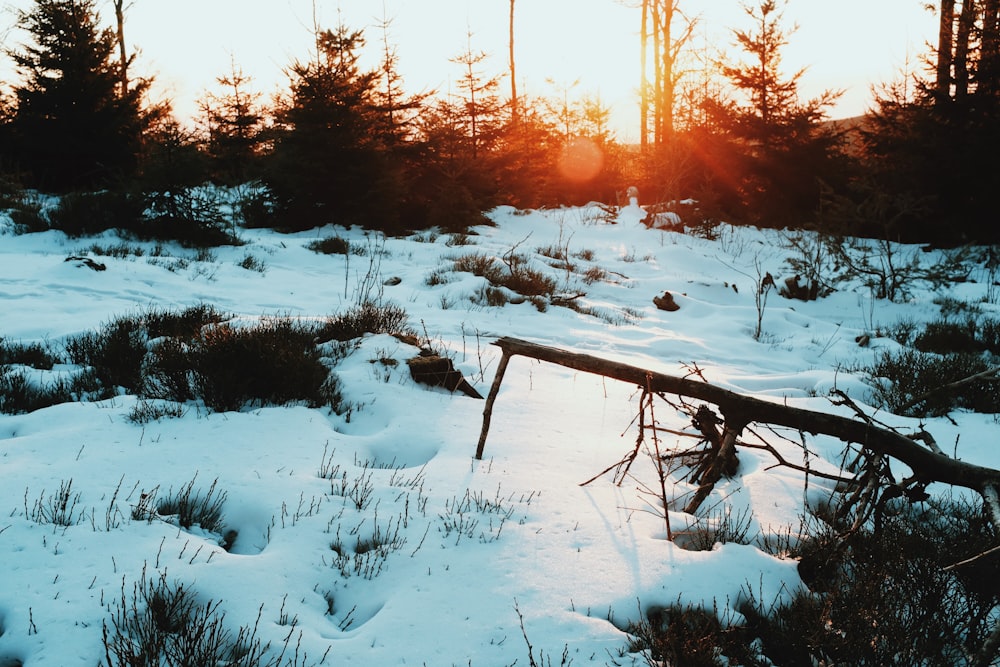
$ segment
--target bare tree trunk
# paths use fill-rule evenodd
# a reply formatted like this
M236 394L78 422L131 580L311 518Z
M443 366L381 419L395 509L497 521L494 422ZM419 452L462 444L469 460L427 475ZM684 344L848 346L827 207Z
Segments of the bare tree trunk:
M662 107L663 141L667 140L673 135L674 119L675 75L674 69L675 55L675 46L672 31L673 18L676 12L676 6L674 0L664 0L660 27L662 47L662 53L660 57L660 65L662 69L662 86L660 103Z
M515 0L510 0L509 7L509 69L511 89L511 113L512 121L516 123L518 118L518 100L516 82L514 38L515 33L514 28L515 4Z
M976 13L976 0L963 0L958 25L958 29L955 41L953 70L955 91L954 96L955 101L960 102L965 100L968 94L970 81L969 61L971 46L971 42L974 38L974 32Z
M649 6L650 0L642 0L640 38L641 49L640 54L640 68L641 72L640 85L640 148L644 155L648 149L648 134L649 90L647 71L648 31Z
M937 63L936 74L936 90L940 101L950 98L951 84L951 70L953 61L954 39L954 24L955 0L941 0L940 7Z
M984 4L981 49L978 77L977 94L987 97L994 97L1000 89L1000 0L986 0Z
M124 98L128 92L128 60L125 40L124 35L124 4L125 0L114 0L114 5L116 20L117 31L116 36L119 49L120 61L119 75L120 95Z
M653 101L653 137L654 145L659 146L662 141L662 108L661 104L662 94L662 69L660 65L661 42L662 36L659 29L660 19L660 0L653 0L651 13L650 17L653 25L654 80L652 97Z

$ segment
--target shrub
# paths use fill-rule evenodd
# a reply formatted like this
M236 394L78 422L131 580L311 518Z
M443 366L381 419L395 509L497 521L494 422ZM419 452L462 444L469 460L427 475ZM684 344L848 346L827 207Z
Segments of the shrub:
M286 319L269 319L254 327L238 327L221 324L207 329L193 342L187 356L191 364L194 391L210 409L219 411L238 410L248 404L275 405L301 401L313 407L328 405L335 408L339 405L339 389L328 368L322 363L320 351L316 346L314 329Z
M695 522L689 522L686 528L675 536L674 542L688 550L695 551L710 551L717 544L737 543L736 544L753 544L757 536L749 534L753 524L753 516L747 507L734 515L729 509L723 510L711 511L704 515L696 518Z
M174 337L164 338L152 346L144 366L144 380L143 395L147 397L165 399L181 403L189 400L195 397L192 385L191 364L188 353L189 345Z
M91 367L97 380L104 389L113 394L116 387L121 387L130 393L139 393L143 385L143 363L146 353L147 338L143 320L141 316L120 316L105 324L100 331L86 333L70 339L66 346L71 361L76 364Z
M1000 412L1000 381L988 378L952 387L948 385L988 370L989 366L981 355L957 353L942 356L911 350L904 350L899 352L885 352L880 354L872 366L864 370L873 389L871 400L873 404L894 413L910 416L941 416L956 408L963 408L986 413Z
M42 210L42 205L38 198L28 195L24 195L17 200L14 206L10 209L9 214L14 224L14 233L21 234L41 232L50 230L50 224L46 215Z
M531 297L536 296L550 296L557 290L555 281L542 273L523 264L519 264L511 268L510 275L504 278L500 284L505 287L525 296Z
M962 322L954 322L945 320L928 322L923 331L915 336L913 344L916 349L923 352L931 352L939 354L958 353L977 353L983 351L984 347L977 338L977 325L974 319L970 318Z
M44 490L41 494L30 511L25 507L26 517L39 524L51 524L56 526L69 527L83 522L87 513L83 509L77 514L77 509L80 499L80 493L72 493L72 479L61 482L59 490L46 498ZM27 489L24 496L27 504Z
M424 282L426 285L431 287L450 283L452 280L450 272L442 270L435 270L428 275Z
M812 525L812 533L794 543L791 556L799 559L799 573L808 588L797 592L788 600L765 599L748 585L744 588L738 608L746 623L718 617L718 611L678 604L649 610L643 619L628 626L630 650L643 652L648 665L845 665L875 667L886 665L923 665L935 667L994 663L1000 653L994 646L992 655L979 656L996 622L995 610L1000 602L1000 587L995 578L998 556L970 561L996 545L996 530L982 509L968 502L944 500L920 504L898 499L881 504L873 520L845 537L843 532L817 519Z
M85 251L73 253L75 255L81 255L88 252L94 255L112 257L120 259L125 259L131 257L142 257L146 253L142 246L121 242L116 244L104 246L94 243Z
M125 192L107 191L82 193L70 193L61 198L58 206L49 213L50 227L62 231L71 237L95 234L111 229L117 229L133 232L139 231L143 215L144 201Z
M996 532L981 509L963 501L934 501L922 506L898 499L885 504L869 527L842 540L830 526L802 542L797 552L800 574L813 591L802 591L787 604L769 605L751 595L742 609L767 656L777 664L924 665L941 667L970 664L991 630L990 612L1000 601L1000 590L991 574L996 569L996 560L958 567L950 566L982 553L996 542Z
M461 256L454 260L454 270L486 278L493 286L504 287L527 297L540 296L549 296L556 291L556 282L539 271L528 266L528 260L524 256L511 253L504 257L505 266L493 257L477 253Z
M648 610L644 619L628 626L626 630L630 636L629 651L642 653L648 665L652 667L660 665L683 665L687 667L720 667L727 664L750 665L765 665L770 663L762 661L754 650L746 629L737 625L722 624L715 611L678 603L665 607L656 607Z
M472 302L480 306L499 307L505 306L510 300L506 291L500 288L494 287L491 285L482 285L469 297Z
M32 412L36 410L70 401L72 397L72 392L66 381L62 380L55 381L46 386L39 386L33 382L23 370L13 370L8 366L0 365L0 413L9 414L19 414Z
M483 277L495 284L499 282L502 274L502 270L496 258L479 253L473 253L460 256L454 260L453 271L471 273L476 276Z
M225 614L220 611L221 601L201 602L191 588L167 582L165 573L148 580L144 570L140 581L134 584L131 596L127 596L124 582L119 600L111 604L111 619L101 625L106 664L110 667L125 667L163 665L227 665L233 667L249 667L256 666L277 667L281 658L269 659L265 657L269 649L256 636L258 625L240 627L235 635L224 626Z
M197 474L189 482L180 488L176 494L172 493L166 498L157 501L157 514L163 518L175 517L176 524L183 528L188 529L196 525L209 532L221 534L223 527L222 508L227 495L224 491L216 493L217 479L213 481L205 495L194 491Z
M266 262L263 260L249 253L247 253L236 265L247 270L254 271L262 274L266 272Z
M351 252L351 244L345 239L338 236L333 236L315 240L309 243L307 248L317 253L326 254L341 254L346 255Z
M37 343L12 343L0 338L0 365L23 365L38 369L51 370L55 364L60 363L59 357L53 353L48 346Z
M596 266L592 266L587 268L583 275L583 280L585 284L589 285L606 280L608 277L607 271L602 268Z
M339 314L328 317L317 333L319 340L324 341L334 340L339 341L347 341L362 337L365 333L378 334L402 334L409 333L407 324L408 316L405 309L390 302L378 303L366 301Z
M469 233L457 232L451 234L445 244L446 246L451 247L471 245L475 244L474 238Z
M185 309L179 312L166 310L151 310L145 314L144 319L149 338L154 339L166 336L189 340L197 336L203 327L207 325L220 323L230 318L228 314L219 313L212 305L200 304Z
M138 233L144 238L162 240L174 240L187 247L204 248L228 245L243 245L236 234L233 222L224 212L227 207L219 192L213 189L197 188L179 188L166 192L155 192L147 196L148 216Z
M184 408L177 403L167 403L155 402L143 399L137 402L130 411L127 418L131 423L140 425L156 421L164 417L182 417L185 412Z

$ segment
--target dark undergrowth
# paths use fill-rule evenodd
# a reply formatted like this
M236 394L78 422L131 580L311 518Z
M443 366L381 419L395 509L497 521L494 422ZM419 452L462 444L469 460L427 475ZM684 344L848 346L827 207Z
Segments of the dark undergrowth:
M349 348L349 342L369 333L410 334L405 310L391 303L365 302L317 321L275 316L239 320L204 303L178 311L157 309L114 317L96 330L73 336L62 344L14 343L0 339L0 412L21 413L73 400L103 400L123 393L138 396L144 401L134 415L137 421L182 414L183 410L163 406L197 401L213 412L269 405L301 404L341 411L341 392L334 368ZM61 363L68 367L58 373L48 372Z
M641 654L648 665L720 666L725 665L846 665L875 667L925 665L929 667L1000 664L1000 650L994 648L989 655L981 655L1000 608L1000 584L995 576L1000 566L1000 554L987 552L997 544L997 533L980 506L963 500L911 503L900 500L885 503L867 529L851 533L843 524L834 526L814 517L804 538L784 545L799 562L799 572L806 587L782 599L765 597L748 581L736 610L742 615L678 603L645 610L642 618L626 627L632 639L627 652Z

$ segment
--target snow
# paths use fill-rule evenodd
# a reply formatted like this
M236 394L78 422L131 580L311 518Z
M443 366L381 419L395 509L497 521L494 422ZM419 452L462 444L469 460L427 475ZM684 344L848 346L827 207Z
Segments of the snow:
M0 664L90 666L104 659L101 630L114 604L146 574L190 586L203 601L218 600L228 627L252 626L261 612L258 637L278 648L290 633L302 664L330 664L487 666L529 663L528 642L556 663L565 648L574 665L645 664L628 653L625 626L650 607L675 603L714 605L734 620L740 598L781 599L801 587L794 560L777 558L752 545L718 544L709 551L690 551L666 540L664 521L648 491L656 479L650 459L643 453L620 486L610 473L581 486L633 449L640 393L633 386L521 357L512 358L496 403L483 460L473 458L482 423L483 401L418 385L409 378L405 361L419 350L389 335L370 335L337 367L351 415L297 406L269 407L218 414L192 402L181 416L136 425L127 418L139 399L130 395L0 417ZM782 231L720 226L717 239L644 228L642 208L629 206L609 225L597 207L489 212L494 225L476 227L468 246L449 244L448 234L386 238L358 229L327 229L294 235L243 229L244 247L214 249L211 261L198 261L193 251L168 246L164 257L94 257L108 266L100 273L64 260L97 244L119 244L114 234L75 240L56 232L16 236L0 221L0 335L10 342L61 342L125 314L206 304L250 320L264 316L323 318L356 304L367 278L383 299L406 308L412 328L448 355L483 396L487 394L501 355L493 340L508 336L583 352L678 376L697 368L706 380L730 390L809 409L845 413L826 398L834 386L865 406L869 390L855 369L896 344L878 336L861 348L855 338L905 318L924 321L939 313L931 286L917 284L906 304L877 300L863 286L849 285L816 302L789 301L771 293L757 340L754 294L760 269L788 276ZM797 530L804 503L822 499L824 482L776 467L765 452L742 449L739 474L719 485L705 504L707 519L752 510L751 532ZM447 271L453 258L476 251L500 257L514 247L533 255L532 263L600 317L553 306L542 312L529 302L489 308L469 300L484 279ZM131 517L141 493L181 488L192 482L204 494L214 480L225 494L224 525L238 534L230 552L220 548L220 535ZM960 412L923 423L945 450L971 463L998 466L995 417ZM336 566L335 542L347 551L376 532L397 536L397 545L372 578ZM32 521L33 508L71 480L80 520L69 528ZM306 248L310 240L336 234L365 250L368 255L321 255ZM842 444L826 437L808 437L814 465L835 470ZM689 418L665 403L656 403L656 419L669 429L689 429ZM535 249L548 246L567 248L577 271L553 267ZM981 300L988 285L971 282L949 288L956 299ZM668 290L680 310L661 312L651 300ZM671 510L672 531L683 532L696 518ZM369 487L367 502L357 503L341 484ZM585 285L580 276L589 266L605 270L605 279ZM262 261L263 272L237 266L248 254ZM916 428L917 421L882 414L895 427ZM451 281L428 286L433 271L444 271ZM667 493L678 497L690 487L677 479ZM680 438L664 435L661 447L678 446ZM338 473L332 481L318 475L323 466Z

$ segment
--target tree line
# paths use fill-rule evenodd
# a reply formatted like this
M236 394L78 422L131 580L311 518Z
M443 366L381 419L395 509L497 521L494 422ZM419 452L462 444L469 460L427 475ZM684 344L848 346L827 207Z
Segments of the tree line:
M797 90L802 71L783 74L781 52L795 32L784 23L785 0L749 0L742 5L749 28L731 31L740 57L726 60L692 42L697 21L682 11L681 0L637 0L641 44L640 141L635 147L619 141L609 127L610 111L597 96L534 98L517 92L515 71L515 0L509 0L508 93L470 33L467 48L444 65L456 71L455 90L449 95L408 93L400 76L389 20L376 27L378 40L346 25L314 28L310 56L286 65L287 89L267 101L236 62L200 100L194 127L179 122L168 101L151 101L152 79L131 76L136 54L127 52L125 0L114 0L114 24L104 25L93 0L37 0L17 16L29 42L6 48L16 73L0 95L0 184L7 194L29 189L58 194L101 196L107 225L153 210L156 225L200 225L204 212L193 193L201 184L260 185L240 210L245 222L298 231L325 224L358 225L393 232L431 227L456 230L482 221L482 212L500 204L526 208L601 201L616 206L631 185L657 210L679 210L687 224L731 222L940 243L995 242L998 233L989 222L999 171L988 168L1000 144L1000 40L998 0L940 0L940 38L919 66L874 91L873 107L863 118L835 121L829 117L837 90L804 101ZM361 55L376 48L378 65L362 67Z

